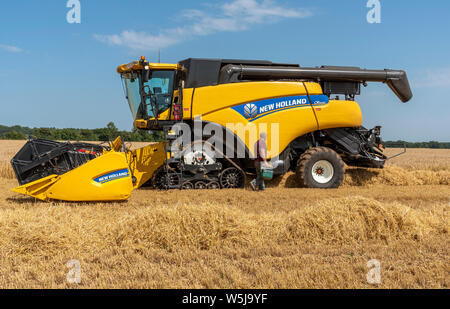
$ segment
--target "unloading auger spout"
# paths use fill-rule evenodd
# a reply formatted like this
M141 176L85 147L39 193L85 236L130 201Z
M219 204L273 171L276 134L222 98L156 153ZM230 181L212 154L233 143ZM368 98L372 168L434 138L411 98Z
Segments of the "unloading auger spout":
M385 82L401 101L405 103L409 101L413 96L407 76L406 72L402 70L392 70L388 69L382 70L373 70L363 69L356 67L324 66L318 68L271 66L273 67L263 66L229 65L221 69L220 79L220 83L224 83L233 82L239 80L269 80L292 79L299 79L312 80L320 82L326 92L326 83L335 82L346 82L364 84L367 82Z

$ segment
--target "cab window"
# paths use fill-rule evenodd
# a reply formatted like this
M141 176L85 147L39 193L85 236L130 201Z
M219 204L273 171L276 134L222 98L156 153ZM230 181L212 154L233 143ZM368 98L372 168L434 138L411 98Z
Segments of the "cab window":
M174 89L174 82L175 72L172 70L162 70L158 71L153 71L149 80L143 85L147 86L151 93L155 98L158 115L165 111L169 108L172 102L172 97Z

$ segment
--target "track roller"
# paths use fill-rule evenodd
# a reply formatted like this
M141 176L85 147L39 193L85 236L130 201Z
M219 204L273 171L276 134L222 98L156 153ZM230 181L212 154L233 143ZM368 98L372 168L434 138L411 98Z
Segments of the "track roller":
M165 168L163 165L155 174L153 178L153 185L156 189L163 190L167 190L169 189L180 185L180 179L179 175L175 172L169 169L168 173L167 171L166 173Z

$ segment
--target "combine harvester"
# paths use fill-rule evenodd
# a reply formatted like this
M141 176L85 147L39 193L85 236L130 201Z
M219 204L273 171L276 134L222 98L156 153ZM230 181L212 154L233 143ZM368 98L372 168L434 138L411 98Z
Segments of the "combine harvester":
M119 66L117 70L123 81L127 99L134 119L134 127L141 130L164 131L165 141L132 151L123 146L120 137L108 147L82 143L61 143L43 140L29 140L12 160L12 165L20 185L14 191L43 200L88 201L126 200L134 190L150 182L156 189L197 189L244 188L247 174L254 172L253 147L254 143L242 127L249 128L251 123L257 129L256 136L267 128L268 157L278 162L273 175L281 175L295 170L299 186L314 188L337 188L343 182L345 170L343 165L382 168L387 158L383 153L379 126L369 130L362 126L362 112L354 97L360 94L361 85L367 86L367 82L385 82L402 102L407 102L413 97L405 71L369 70L352 67L325 66L314 68L305 68L295 64L284 64L265 61L205 59L188 59L175 64L149 64L143 56L139 61ZM200 140L193 137L183 148L177 147L181 131L173 128L177 125L193 128L199 119L200 128L213 125L215 133L211 143L211 134L201 134ZM270 130L272 124L278 124L276 135ZM225 145L219 151L217 144ZM224 140L231 135L233 141ZM215 151L205 151L205 146ZM236 124L230 130L229 123Z

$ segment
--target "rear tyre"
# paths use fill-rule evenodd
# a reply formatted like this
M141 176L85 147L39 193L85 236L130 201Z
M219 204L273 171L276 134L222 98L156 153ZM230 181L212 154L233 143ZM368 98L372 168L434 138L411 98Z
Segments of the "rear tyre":
M328 189L329 188L338 188L341 184L344 178L345 172L345 166L343 161L337 153L331 149L326 147L315 147L304 152L300 157L297 164L296 175L298 182L301 187L316 188Z

